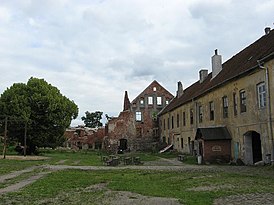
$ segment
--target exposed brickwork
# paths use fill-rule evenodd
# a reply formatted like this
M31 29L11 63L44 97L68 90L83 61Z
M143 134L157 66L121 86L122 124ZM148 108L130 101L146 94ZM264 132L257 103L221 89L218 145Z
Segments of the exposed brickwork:
M215 140L211 141L204 141L203 146L203 159L204 161L213 162L219 159L226 161L229 161L231 158L231 141L229 140Z
M125 91L124 102L124 106L123 111L130 110L130 101L129 100L127 91Z
M75 128L71 128L66 130L64 135L67 140L66 139L65 145L74 149L101 149L102 147L103 139L105 135L105 129L104 127L100 128L92 128L82 127L79 127Z
M109 120L105 140L106 149L108 149L114 152L122 147L119 141L126 139L127 143L127 150L142 150L153 149L155 146L155 142L159 142L158 129L158 122L157 115L162 108L173 98L173 95L171 94L156 81L154 81L141 93L128 105L129 102L127 92L125 92L124 103L124 111L120 113L119 117Z

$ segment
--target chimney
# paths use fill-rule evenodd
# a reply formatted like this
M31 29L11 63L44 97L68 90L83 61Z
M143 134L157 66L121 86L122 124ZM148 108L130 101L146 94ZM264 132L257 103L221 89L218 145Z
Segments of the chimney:
M177 96L178 98L182 96L183 94L183 87L181 81L178 82Z
M207 78L208 74L208 70L207 69L203 69L199 71L199 75L200 83L201 83Z
M265 35L269 34L271 30L271 28L270 27L266 27L265 30Z
M125 91L124 102L124 106L123 111L130 110L130 101L129 100L127 91Z
M212 57L211 59L212 61L212 79L217 76L222 69L222 56L220 55L218 55L218 51L216 48L215 53Z

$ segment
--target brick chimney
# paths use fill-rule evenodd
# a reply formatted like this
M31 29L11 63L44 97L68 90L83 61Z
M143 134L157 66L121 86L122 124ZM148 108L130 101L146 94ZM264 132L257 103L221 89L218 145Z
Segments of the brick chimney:
M271 30L271 28L270 27L266 27L265 30L265 35L269 34Z
M127 91L125 91L124 102L124 104L123 111L130 110L130 101L129 100Z
M199 71L199 73L200 83L201 83L207 78L208 74L208 70L207 69L203 69Z
M222 56L220 55L218 55L218 51L216 48L215 53L212 57L211 59L212 61L212 78L216 77L222 69Z
M178 98L182 96L183 94L183 87L181 81L178 82L177 96Z

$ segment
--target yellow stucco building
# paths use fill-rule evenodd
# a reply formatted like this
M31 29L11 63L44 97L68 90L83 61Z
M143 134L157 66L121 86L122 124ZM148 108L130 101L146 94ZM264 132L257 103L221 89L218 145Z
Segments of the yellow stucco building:
M182 85L179 81L177 95L159 114L159 123L161 140L173 145L176 150L185 153L194 153L202 156L204 161L225 160L241 160L246 164L253 164L259 161L263 161L269 164L274 158L273 132L274 104L274 80L273 76L274 72L274 31L269 28L265 28L265 35L238 53L230 59L223 63L221 57L216 49L212 59L212 72L210 73L206 70L200 70L199 75L201 79L184 90Z

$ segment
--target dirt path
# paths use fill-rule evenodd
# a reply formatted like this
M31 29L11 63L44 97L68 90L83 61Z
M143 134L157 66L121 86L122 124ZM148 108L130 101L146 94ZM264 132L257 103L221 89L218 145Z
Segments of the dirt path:
M32 171L37 168L39 168L39 166L32 166L34 167L29 167L23 170L15 171L5 175L1 176L0 177L0 183L2 183L7 180L14 178L24 173L27 173Z
M45 175L49 173L50 172L41 172L36 175L32 176L29 178L19 182L11 185L4 188L0 189L0 195L5 193L17 191L22 188L36 181L41 178Z

